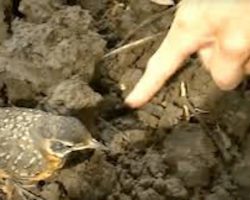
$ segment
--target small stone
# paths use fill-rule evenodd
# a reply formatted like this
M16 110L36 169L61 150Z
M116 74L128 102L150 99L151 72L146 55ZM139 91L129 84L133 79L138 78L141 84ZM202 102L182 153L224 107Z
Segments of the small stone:
M147 112L143 111L138 111L138 118L147 125L152 126L150 127L156 128L158 124L158 120L159 121L157 117L156 119L156 117L152 115Z
M157 117L158 118L160 118L164 113L164 108L161 106L150 103L149 103L143 107L143 110Z
M131 200L131 197L123 193L121 195L120 193L119 200Z
M172 130L171 134L167 135L164 141L164 151L166 152L165 161L175 167L176 175L183 180L187 186L192 187L201 186L205 186L209 183L212 170L216 165L216 161L215 154L216 150L210 138L206 134L201 127L197 124L193 124L183 123L184 124L179 124Z
M51 183L51 184L45 186L47 187L44 187L41 193L42 197L46 199L47 200L60 200L60 198L62 195L62 191L60 189L59 185L55 183Z
M188 195L188 193L186 189L183 185L180 179L173 177L171 178L170 178L166 180L165 181L166 186L167 190L167 193L169 196L183 199L186 199Z
M184 179L183 180L187 186L192 187L205 186L209 183L210 177L210 169L205 164L197 163L196 164L194 160L192 161L183 160L177 162L177 171L176 175L182 179Z
M166 173L168 169L168 166L164 163L163 162L162 156L156 152L153 152L149 151L145 156L145 158L148 168L149 173L154 177L157 178L163 177Z
M133 188L134 182L135 181L131 178L127 178L129 179L126 179L122 181L121 180L122 190L126 193L130 193Z
M172 104L167 104L166 108L165 109L160 118L159 123L159 127L161 128L165 128L172 127L172 126L177 124L181 118L183 114L183 110L177 107Z
M165 194L166 190L166 184L164 179L160 178L159 178L155 180L153 186L154 189L160 194Z
M137 193L138 199L141 200L164 200L165 198L157 193L156 191L151 188L147 189L149 190L145 190Z
M206 196L205 199L206 200L234 200L234 196L233 198L232 195L227 191L223 188L222 187L218 187L216 188L215 188L213 193Z
M135 177L139 177L142 173L143 170L145 166L145 164L141 162L131 162L130 169L131 174Z
M131 144L135 147L141 149L145 148L145 147L147 144L148 140L146 136L147 136L147 132L144 130L135 129L126 131L125 130L125 134L128 139L130 143Z
M144 188L148 188L151 187L154 181L155 180L151 177L147 177L143 178L143 177L139 180L138 185Z
M57 85L56 87L52 88L50 94L49 93L47 104L48 102L49 107L56 110L60 113L64 113L65 111L63 110L74 110L72 111L80 110L88 108L92 108L96 106L102 99L101 95L93 91L86 82L82 80L77 78L78 79L72 79L66 80Z
M240 186L245 188L249 188L247 189L250 190L250 162L248 161L242 160L244 161L240 161L242 162L236 164L233 170L233 177L235 182Z

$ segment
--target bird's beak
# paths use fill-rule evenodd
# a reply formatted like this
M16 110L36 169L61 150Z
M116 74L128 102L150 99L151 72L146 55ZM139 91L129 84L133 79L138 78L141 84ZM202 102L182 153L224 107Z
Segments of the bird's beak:
M89 140L88 143L83 145L84 144L80 144L73 147L73 150L76 151L87 149L98 149L107 151L108 149L108 147L107 147L103 144L92 138L92 139Z

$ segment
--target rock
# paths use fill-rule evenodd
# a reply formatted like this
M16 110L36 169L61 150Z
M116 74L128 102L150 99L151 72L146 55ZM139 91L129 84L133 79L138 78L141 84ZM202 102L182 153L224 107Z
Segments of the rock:
M184 199L187 198L188 194L187 190L186 189L183 185L183 184L180 179L173 177L166 179L165 181L167 193L167 195L172 197Z
M201 127L197 124L180 124L173 129L172 133L167 136L164 142L164 149L166 158L166 162L171 163L176 167L176 175L182 179L187 186L191 187L200 186L204 186L208 184L210 179L211 171L215 166L216 164L215 154L216 150L212 142L209 137L205 134Z
M138 111L138 117L141 121L150 126L154 128L156 128L158 124L158 120L159 122L158 118L157 118L154 116L150 114L149 113L142 110Z
M188 192L181 181L181 180L175 177L169 177L165 179L162 178L156 179L153 187L156 191L163 195L168 196L172 198L185 199L188 197Z
M130 193L132 191L134 184L135 184L133 179L131 178L127 178L122 180L121 179L121 183L123 192L128 193Z
M89 161L84 162L77 165L72 168L62 170L58 176L57 180L63 184L67 192L69 199L94 199L92 200L105 199L112 192L116 179L115 170L112 165L111 165L105 161L105 157L99 152L95 152Z
M69 79L71 80L66 80L62 82L54 88L51 88L51 92L48 96L47 104L52 108L58 111L60 111L60 113L65 113L66 111L64 110L80 110L84 108L91 108L97 106L97 105L102 99L101 95L95 92L90 88L88 84L80 79Z
M41 1L31 0L21 0L21 2L19 6L19 10L23 13L25 13L26 19L27 21L35 23L43 23L49 20L50 17L52 17L53 13L62 8L62 5L61 5L59 0L45 0Z
M60 187L59 184L53 183L46 185L42 188L41 196L47 200L69 200L66 196L66 194L63 195L63 192Z
M150 151L145 155L144 159L146 162L149 173L154 177L157 178L165 176L168 170L168 166L167 165L163 163L162 155L159 154L155 152L150 152Z
M232 136L237 138L240 141L245 139L248 132L249 127L250 113L250 104L249 99L244 96L242 96L242 92L240 91L232 91L229 93L225 94L217 100L217 106L214 107L214 115L215 115L218 122L219 123L223 125L227 131L228 135L232 135Z
M143 178L143 177L139 180L138 184L139 186L146 189L151 187L153 184L154 180L155 179L151 177L147 177Z
M90 11L93 16L97 16L102 11L106 10L107 4L107 0L91 0L93 1L85 0L80 0L80 4L82 8Z
M129 144L138 149L145 149L147 144L148 144L148 140L147 135L148 135L147 131L143 130L135 129L131 129L133 130L129 130L125 131L126 137L129 141Z
M166 188L165 179L161 178L158 178L154 180L153 186L154 190L155 190L160 194L165 194L166 192Z
M135 2L133 0L129 0L129 3L131 8L135 13L138 19L141 20L146 18L157 12L159 12L164 9L165 9L165 7L161 5L158 5L148 0L144 1L145 0L139 0Z
M149 190L145 190L137 193L138 199L141 200L164 200L164 197L159 195L158 193L151 188L147 189Z
M16 79L10 78L6 78L5 83L7 86L7 93L8 99L10 99L12 103L17 104L19 104L20 101L31 100L31 99L35 99L35 95L31 85L27 82Z
M169 103L166 107L160 118L159 123L159 127L162 128L167 128L172 127L172 126L177 124L183 115L183 110L174 105Z
M217 187L214 191L214 193L210 194L205 197L205 200L232 200L234 199L230 193L223 188L221 187Z
M78 78L87 83L92 80L95 70L95 63L103 55L104 42L99 35L91 30L91 18L86 11L77 6L73 6L54 12L50 19L46 23L38 24L16 20L13 23L13 30L14 34L12 38L8 39L0 49L0 64L2 72L0 76L1 82L5 83L7 88L7 92L15 95L10 96L10 102L19 100L17 99L30 98L31 94L27 94L25 98L20 91L33 91L34 99L46 96L51 88L56 86L62 82L69 79L77 74ZM16 87L12 87L14 81ZM68 92L71 90L65 88Z
M150 103L149 103L143 107L143 110L149 113L158 118L160 118L164 113L164 108L161 106Z
M249 182L250 176L250 141L250 137L249 135L246 139L242 148L243 153L243 157L242 160L238 161L233 168L233 178L236 183L241 187L246 189L247 192L250 196L250 191L249 193L250 187L250 180Z
M6 12L9 15L11 15L10 10L11 10L11 6L12 6L11 0L2 0L4 1L0 1L0 43L2 43L7 37L8 25L5 20L6 18ZM10 11L7 11L8 10Z
M131 197L127 195L122 193L123 194L120 194L119 200L131 200L132 198Z

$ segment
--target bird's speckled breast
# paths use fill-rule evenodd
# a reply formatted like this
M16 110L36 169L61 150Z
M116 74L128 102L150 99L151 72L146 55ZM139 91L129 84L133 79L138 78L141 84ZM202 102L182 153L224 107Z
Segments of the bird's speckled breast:
M45 117L43 113L39 111L33 110L23 110L16 108L0 108L0 169L7 173L11 177L19 181L24 181L28 180L39 179L38 176L42 179L48 177L43 177L50 174L54 170L55 166L51 170L44 155L37 148L34 143L33 139L32 134L37 134L32 132L32 127L41 117ZM58 164L59 160L54 162ZM41 174L45 174L42 177Z

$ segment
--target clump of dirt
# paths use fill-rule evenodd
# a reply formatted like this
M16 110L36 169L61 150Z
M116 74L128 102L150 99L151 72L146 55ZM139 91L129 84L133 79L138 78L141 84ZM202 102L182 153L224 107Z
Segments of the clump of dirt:
M65 91L72 91L72 95L78 92L79 93L86 89L88 94L91 95L89 104L95 105L100 98L88 85L94 74L96 61L103 55L105 43L98 34L95 33L91 27L91 17L86 10L82 10L79 6L75 6L53 11L53 15L45 23L35 23L17 19L13 21L12 26L13 34L11 38L5 41L1 47L1 55L0 59L1 67L1 82L5 87L9 103L15 103L22 101L30 101L41 102L44 96L51 94L50 104L54 104L55 100L52 87L54 87L57 94L60 87L64 87ZM70 80L79 78L79 82L86 82L85 87L81 87L73 86L75 90L72 90L72 84L69 84ZM61 104L69 104L68 99L57 97ZM82 101L82 106L78 101L78 109L85 107L87 103ZM35 2L33 5L37 6Z
M7 33L9 30L9 23L8 23L10 19L7 18L10 18L10 14L9 14L11 11L11 1L9 0L5 0L7 1L1 1L0 4L0 43L2 43L2 41L6 39L8 34Z
M107 152L82 152L72 155L66 166L53 177L38 186L35 191L47 200L69 200L92 199L123 200L162 199L190 200L203 199L207 200L232 199L249 200L250 142L248 135L249 130L250 108L249 84L247 81L233 92L222 92L215 85L208 74L194 56L185 63L186 68L178 72L154 98L151 102L139 110L133 111L120 109L120 103L143 74L147 61L160 44L172 21L175 7L159 6L150 1L98 0L89 1L81 0L48 0L44 1L22 0L18 10L23 14L13 20L11 24L12 34L6 38L8 25L1 26L5 17L2 4L0 4L0 38L3 42L0 47L0 88L1 106L24 106L77 117L92 131L93 135L111 149ZM138 39L152 37L139 44L114 54L113 50ZM187 95L184 99L180 94L184 87Z

